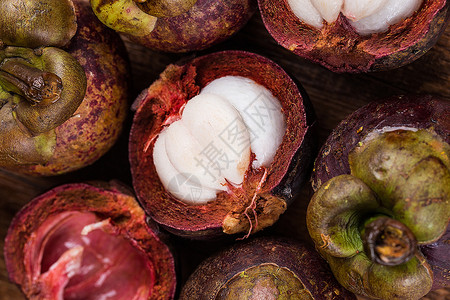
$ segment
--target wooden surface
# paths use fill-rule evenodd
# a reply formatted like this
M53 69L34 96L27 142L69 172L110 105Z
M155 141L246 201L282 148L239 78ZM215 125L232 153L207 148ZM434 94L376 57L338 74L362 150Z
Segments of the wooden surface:
M302 84L309 95L317 116L319 126L317 136L320 145L333 128L346 116L366 103L396 94L419 93L431 93L450 99L450 28L448 28L435 47L417 61L405 67L391 71L367 74L335 74L317 65L301 59L278 45L266 31L258 14L251 19L247 26L231 39L201 53L177 54L168 54L158 53L127 42L132 68L133 87L131 98L133 99L157 78L166 65L183 58L226 49L238 49L251 51L264 55L279 64ZM92 180L105 180L118 179L126 183L131 184L127 153L127 140L132 114L130 110L125 130L117 144L106 155L93 165L71 174L48 178L39 178L17 175L0 170L0 248L3 249L4 239L11 219L19 209L34 197L59 184ZM266 232L288 235L298 239L304 239L306 234L304 224L304 210L310 195L310 190L307 184L302 194L274 227ZM205 256L217 250L218 245L192 242L174 238L172 242L179 255L180 282L184 282L192 270ZM18 288L8 280L3 255L0 255L0 300L18 300L23 298ZM450 299L448 289L429 294L426 299Z

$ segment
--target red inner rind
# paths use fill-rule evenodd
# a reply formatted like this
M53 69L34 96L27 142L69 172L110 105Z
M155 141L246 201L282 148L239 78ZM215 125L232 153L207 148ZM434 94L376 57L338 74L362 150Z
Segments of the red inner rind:
M293 156L300 147L308 127L302 97L297 87L290 77L275 63L265 58L255 54L239 51L225 51L198 58L183 66L170 66L168 71L162 74L162 78L149 89L136 113L131 131L129 151L133 182L138 198L143 204L146 210L157 222L176 230L189 231L191 235L196 232L205 231L216 232L220 230L225 216L237 206L242 204L239 199L234 198L224 192L219 194L216 200L203 205L187 205L173 198L163 187L156 172L152 156L153 144L165 121L171 118L187 100L198 94L199 90L214 79L229 75L242 76L249 78L269 89L280 102L286 119L287 129L281 145L276 153L274 160L268 170L268 177L262 188L261 192L269 192L278 185L286 173ZM243 185L245 191L253 189L262 176L263 170L252 170L247 172Z
M26 262L25 245L31 243L35 237L35 233L44 221L67 211L74 211L94 213L101 220L109 218L115 234L125 239L138 251L148 259L154 268L154 283L152 294L159 299L169 299L174 296L176 284L174 264L174 260L167 246L150 230L145 221L146 217L144 212L132 196L119 192L114 186L110 191L85 184L70 184L57 187L34 199L16 215L10 226L5 242L5 256L6 266L11 280L20 285L24 293L29 296L35 287L30 262Z
M390 27L389 31L360 37L342 14L338 18L336 22L329 24L324 23L323 28L319 29L314 28L304 23L297 18L290 9L286 0L259 0L259 6L265 26L278 43L298 55L315 61L334 71L341 72L364 72L380 68L391 68L395 63L396 67L410 62L421 55L435 43L439 35L445 27L449 14L449 4L447 0L424 1L420 9L410 17L399 23ZM386 61L382 59L394 54L394 56Z

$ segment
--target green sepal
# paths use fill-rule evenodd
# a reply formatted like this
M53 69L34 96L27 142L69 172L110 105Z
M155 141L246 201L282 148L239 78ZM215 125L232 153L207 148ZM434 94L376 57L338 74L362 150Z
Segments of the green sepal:
M83 100L85 95L87 83L86 76L84 70L77 60L68 53L58 48L50 47L43 48L39 50L39 56L33 49L18 47L7 47L4 51L0 51L0 58L18 63L26 64L44 71L50 72L55 74L61 78L63 87L60 99L54 103L44 106L34 105L22 98L16 98L16 103L15 112L17 116L17 120L33 135L37 135L51 130L64 123L67 119L71 117Z
M428 243L437 239L445 232L450 216L450 146L437 136L425 130L412 131L408 130L398 130L380 134L362 143L362 145L350 153L349 160L352 174L366 183L379 197L383 206L391 210L394 217L409 227L416 237L419 243Z
M396 266L385 266L371 262L363 252L348 258L340 258L327 255L325 256L337 280L346 288L356 294L378 299L417 299L423 296L429 292L431 288L433 280L432 273L423 256L418 254L407 262Z
M71 0L2 0L0 3L0 40L4 45L13 46L18 46L31 48L35 48L43 46L52 46L59 47L67 45L76 32L77 28L77 24L74 5Z
M89 0L94 13L102 23L116 31L136 36L144 36L150 34L153 30L157 21L157 17L148 14L139 7L135 1L131 0Z
M315 243L316 247L331 255L339 257L346 257L354 255L359 252L363 251L363 246L360 234L360 226L367 217L380 211L380 205L374 193L359 179L350 175L341 175L331 179L323 185L314 195L308 207L307 214L307 224L310 235Z

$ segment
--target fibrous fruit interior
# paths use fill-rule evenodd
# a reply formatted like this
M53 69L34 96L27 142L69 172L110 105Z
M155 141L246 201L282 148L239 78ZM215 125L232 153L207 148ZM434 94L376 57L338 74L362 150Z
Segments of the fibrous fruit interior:
M55 215L45 221L39 228L31 241L25 248L25 262L30 269L36 284L41 286L41 294L52 299L142 299L148 299L154 283L154 273L152 263L125 239L114 234L109 219L99 220L94 213L72 211Z
M190 203L204 203L216 198L216 193L220 191L227 191L227 184L240 185L244 180L245 174L251 163L253 168L269 167L283 138L286 126L280 103L266 88L247 78L236 76L225 76L212 81L201 90L200 94L189 100L181 110L181 117L161 131L155 143L153 151L153 158L158 175L166 190L180 200Z
M288 4L295 15L304 22L316 28L322 28L324 19L328 23L332 23L337 20L340 13L344 15L359 34L364 35L386 31L390 25L393 25L410 16L421 6L423 0L288 0Z

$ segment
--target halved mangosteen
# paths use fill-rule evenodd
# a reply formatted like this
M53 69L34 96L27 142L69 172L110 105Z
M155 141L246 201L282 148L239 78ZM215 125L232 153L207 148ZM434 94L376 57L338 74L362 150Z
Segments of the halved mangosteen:
M0 167L19 172L37 175L54 175L72 171L93 163L109 150L120 134L125 117L128 98L128 85L129 65L124 45L117 33L107 28L96 19L87 3L81 0L63 0L24 1L3 1L0 5L0 117L1 121L0 140Z
M256 232L274 223L297 194L308 172L313 149L312 131L313 113L306 96L285 72L273 62L256 54L239 51L225 51L200 57L181 65L169 65L160 78L141 94L131 130L129 152L133 183L138 198L149 215L173 233L197 239L228 234Z
M33 299L173 299L176 286L176 281L173 256L167 246L147 224L145 214L132 194L120 184L113 182L109 184L103 183L96 186L85 184L68 184L57 187L34 199L16 215L9 228L4 247L6 265L11 281L19 285L26 297Z
M314 249L306 245L290 239L269 237L270 238L260 238L232 246L208 258L200 264L182 288L180 300L195 299L240 299L244 300L257 299L357 299L354 295L347 291L336 281L326 263Z
M123 33L133 41L149 48L169 52L184 52L204 49L214 44L224 41L244 26L256 10L256 0L230 0L226 1L208 0L180 0L174 1L160 0L156 1L148 0L116 0L110 1L90 0L93 11L101 21L109 27L119 32Z
M315 162L312 180L315 193L308 207L307 216L308 229L316 247L329 264L339 282L354 293L379 299L418 299L434 289L450 286L448 274L450 246L449 240L450 200L450 117L450 101L431 96L401 96L369 104L359 109L339 124L324 144Z
M449 9L450 5L449 1L443 0L424 1L420 0L379 0L375 1L343 0L322 1L318 0L259 0L259 6L264 23L269 32L279 44L300 56L313 61L335 72L359 72L378 71L392 69L408 64L421 56L434 45L442 32L446 28L450 14Z

